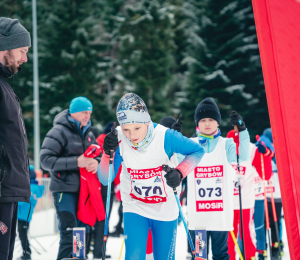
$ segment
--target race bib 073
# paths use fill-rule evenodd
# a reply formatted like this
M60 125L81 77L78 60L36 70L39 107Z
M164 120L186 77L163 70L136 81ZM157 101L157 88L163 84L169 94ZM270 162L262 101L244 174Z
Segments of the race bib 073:
M130 196L134 199L141 201L145 203L149 203L151 204L165 202L167 201L167 197L165 189L165 184L163 176L164 173L161 166L160 167L148 169L135 169L127 168L129 175L130 173L131 185L131 189Z
M223 188L223 165L218 166L202 167L196 167L194 171L195 183L196 212L211 211L223 211L223 194L222 196Z

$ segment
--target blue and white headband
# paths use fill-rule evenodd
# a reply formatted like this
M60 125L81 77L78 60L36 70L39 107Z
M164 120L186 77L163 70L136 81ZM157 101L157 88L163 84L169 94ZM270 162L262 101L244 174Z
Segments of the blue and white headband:
M151 118L149 114L146 106L143 100L137 95L133 93L128 93L123 96L120 100L117 107L116 115L120 125L131 124L135 123L142 124L146 124L150 122L151 122Z

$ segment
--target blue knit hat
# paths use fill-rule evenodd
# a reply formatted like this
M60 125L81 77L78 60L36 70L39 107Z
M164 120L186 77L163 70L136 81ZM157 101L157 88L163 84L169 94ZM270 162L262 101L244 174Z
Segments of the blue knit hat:
M264 130L263 133L264 136L268 137L272 144L273 142L272 132L271 128L268 128Z
M85 97L77 97L72 100L70 104L69 109L70 114L79 112L88 111L93 111L93 106L90 100Z

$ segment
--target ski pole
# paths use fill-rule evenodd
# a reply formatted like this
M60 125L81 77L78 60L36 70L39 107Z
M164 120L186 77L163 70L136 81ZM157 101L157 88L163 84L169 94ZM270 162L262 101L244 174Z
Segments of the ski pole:
M120 253L119 258L119 260L121 260L122 252L124 245L125 239L123 236L123 239Z
M261 154L261 161L262 175L263 179L264 197L265 214L266 216L266 227L268 235L269 244L270 254L270 258L272 254L272 249L271 238L270 231L269 218L268 207L266 193L265 176L264 165L263 154ZM259 134L258 136L257 134L256 139L259 143L261 142L260 139Z
M189 233L185 219L182 212L180 203L177 192L176 188L173 188L173 190L176 200L179 210L182 221L184 225L191 249L191 255L193 260L195 259L195 250L190 233ZM167 165L163 165L162 167L165 172L168 173L171 171L170 167Z
M238 245L236 238L233 232L234 231L230 231L232 238L234 242L234 244L235 244L239 254L241 260L244 260L243 256Z
M241 232L242 244L243 254L243 258L246 259L245 256L246 255L245 248L244 238L243 221L242 204L242 194L241 185L240 176L238 178L239 196L240 217ZM237 126L235 125L234 127L236 142L237 163L237 168L240 175L240 173L239 156L239 131Z
M107 240L108 234L107 236L108 230L109 214L110 204L111 190L112 174L112 170L113 156L114 150L110 150L110 154L109 169L108 186L107 193L106 212L105 221L105 225L103 241L102 256L102 260L105 260L106 252L106 246ZM112 131L116 136L117 134L115 129L116 125L116 124L115 121L112 130Z
M280 255L281 255L281 249L279 233L278 227L277 223L278 224L277 216L276 211L274 197L273 192L273 188L271 178L269 181L269 185L271 193L271 201L273 214L275 226L276 235L278 243L278 247Z

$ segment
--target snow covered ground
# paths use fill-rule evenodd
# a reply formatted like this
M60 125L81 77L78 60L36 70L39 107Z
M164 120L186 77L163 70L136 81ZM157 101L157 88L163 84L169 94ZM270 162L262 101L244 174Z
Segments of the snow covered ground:
M55 260L57 255L59 244L59 234L54 234L56 235L37 237L34 239L31 238L30 240L32 252L32 260ZM184 227L182 223L178 227L178 232L176 246L176 260L184 260L188 256L187 251L187 241ZM107 254L112 256L111 260L118 260L120 254L123 238L115 238L109 237L107 244ZM116 224L118 220L118 214L117 212L119 204L114 202L110 222L110 230L113 231ZM284 250L284 255L283 259L286 260L290 259L287 243L287 239L286 234L284 220L283 225L284 229L283 234L283 240L285 245ZM17 259L21 254L21 245L19 240L17 239L14 252L14 259ZM122 253L121 259L125 259L125 248L124 246ZM93 257L90 253L89 259L93 259ZM209 258L211 260L211 253ZM185 211L185 206L183 210Z

